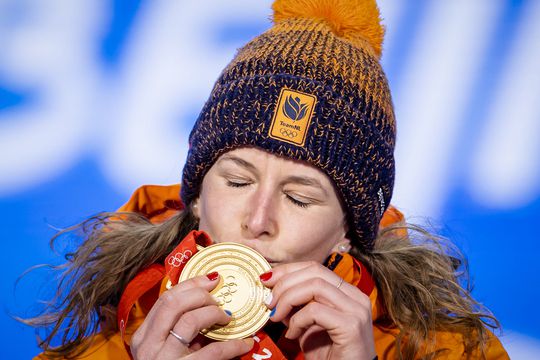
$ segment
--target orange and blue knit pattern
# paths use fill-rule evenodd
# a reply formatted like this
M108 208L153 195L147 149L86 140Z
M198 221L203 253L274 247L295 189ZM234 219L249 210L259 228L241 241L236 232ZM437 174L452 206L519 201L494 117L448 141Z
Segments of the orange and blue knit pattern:
M190 148L183 174L181 196L185 204L189 204L198 194L203 177L220 155L235 148L246 146L254 146L278 155L307 162L321 169L333 180L345 204L354 244L366 253L372 249L382 215L389 204L392 195L395 171L394 165L395 125L393 106L387 80L379 62L380 48L368 36L351 34L345 27L339 28L339 13L330 19L333 9L306 16L293 9L287 9L287 3L300 3L302 10L313 4L320 7L337 5L339 10L345 13L357 11L354 4L375 5L375 14L364 14L377 17L368 21L379 23L378 12L374 1L290 1L277 1L274 5L274 26L242 47L219 77L190 134ZM342 3L352 8L348 10L338 7ZM362 20L362 14L352 14Z

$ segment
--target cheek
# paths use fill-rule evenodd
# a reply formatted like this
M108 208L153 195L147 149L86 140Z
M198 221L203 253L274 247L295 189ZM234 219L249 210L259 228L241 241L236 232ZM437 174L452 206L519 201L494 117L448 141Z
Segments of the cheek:
M283 234L282 241L283 247L292 257L292 261L305 260L316 260L320 262L324 261L329 254L336 243L341 239L343 232L343 227L339 225L338 221L328 216L318 216L313 218L305 216L297 221L288 221L286 229Z
M221 223L225 221L222 218L222 214L224 214L224 209L221 208L221 205L216 205L216 203L212 201L204 201L202 204L199 222L199 229L207 232L212 238L215 234L215 229L221 228Z
M239 221L239 214L238 209L242 208L238 204L238 197L234 198L230 198L227 194L219 191L219 188L214 188L210 187L210 190L205 192L200 201L200 207L199 230L202 230L208 233L210 237L217 241L230 238L233 234L228 234L234 227L232 226Z

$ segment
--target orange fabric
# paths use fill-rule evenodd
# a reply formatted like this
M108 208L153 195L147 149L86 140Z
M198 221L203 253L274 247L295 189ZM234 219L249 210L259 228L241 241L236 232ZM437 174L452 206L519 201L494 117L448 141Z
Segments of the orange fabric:
M406 219L404 219L404 215L396 208L394 206L390 205L383 215L383 216L380 223L380 228L383 228L396 223L402 222Z
M179 196L180 189L179 185L161 186L150 185L141 187L136 190L129 201L118 210L138 212L147 217L153 222L160 222L173 215L183 208ZM100 333L88 340L92 342L92 346L77 359L85 359L100 360L113 359L126 360L130 358L125 348L120 331L107 339ZM447 332L436 332L435 349L429 349L433 351L447 349L438 358L455 360L467 358L464 353L463 338L462 334ZM398 330L387 330L374 326L374 336L376 351L380 359L395 359L395 345L394 341ZM144 320L146 314L149 310L148 306L141 306L144 296L135 305L131 311L128 324L125 330L125 339L128 343L131 336ZM490 339L486 351L487 359L510 359L499 340L490 331ZM381 227L405 220L403 214L391 205L382 217ZM370 297L372 304L372 316L375 320L382 312L378 299L378 293L377 288L373 288ZM354 281L356 275L346 272L351 269L337 269L348 282ZM34 359L47 359L41 354ZM478 351L473 358L480 358ZM426 356L426 352L417 357ZM151 299L147 299L150 303Z
M147 185L139 187L132 195L128 202L121 207L118 211L135 212L139 213L149 218L152 222L157 223L165 220L184 208L179 196L180 192L180 184L175 184L173 185L164 186L156 185Z

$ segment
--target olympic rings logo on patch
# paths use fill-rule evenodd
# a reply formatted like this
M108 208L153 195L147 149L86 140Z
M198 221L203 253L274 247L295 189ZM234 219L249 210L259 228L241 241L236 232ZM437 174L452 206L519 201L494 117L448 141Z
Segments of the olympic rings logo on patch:
M193 254L191 250L187 250L183 252L184 253L179 252L175 254L171 257L168 260L168 264L174 267L178 267L187 262L189 259Z
M299 134L295 131L290 130L282 128L278 131L284 136L288 136L286 137L293 138L295 137Z

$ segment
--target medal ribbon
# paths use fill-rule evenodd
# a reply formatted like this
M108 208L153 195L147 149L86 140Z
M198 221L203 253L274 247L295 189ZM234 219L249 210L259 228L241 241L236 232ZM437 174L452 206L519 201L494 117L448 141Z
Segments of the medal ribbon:
M154 264L142 270L128 283L119 303L117 313L117 323L126 348L129 354L129 347L124 338L125 332L131 311L136 302L147 292L168 278L173 286L178 283L180 275L188 260L198 251L197 245L205 247L211 245L212 241L205 232L194 230L188 234L172 252L165 259L164 265ZM325 265L346 281L356 286L362 291L369 296L375 287L374 282L363 264L348 254L333 253ZM265 359L276 360L287 360L281 350L264 331L260 329L253 337L256 343L250 352L240 357L241 360L261 360ZM299 346L289 342L286 338L282 338L277 342L283 347L287 347L289 358L299 360L304 358Z
M211 245L211 241L207 234L202 231L191 231L165 259L165 266L158 264L153 264L139 272L128 284L121 297L117 311L117 318L118 326L123 339L131 310L139 298L162 281L165 275L171 280L172 284L176 284L182 270L187 262L197 251L197 244L205 246Z

